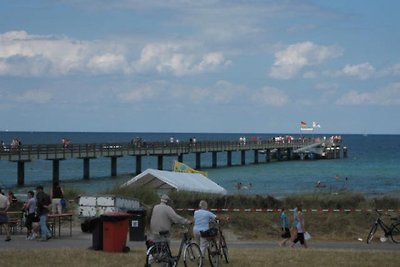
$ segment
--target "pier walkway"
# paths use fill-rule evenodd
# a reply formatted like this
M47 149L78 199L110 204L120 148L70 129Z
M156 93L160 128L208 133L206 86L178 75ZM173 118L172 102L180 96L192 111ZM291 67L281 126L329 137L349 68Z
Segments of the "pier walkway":
M183 162L184 155L191 154L195 154L196 162L195 169L201 169L201 154L206 153L211 153L212 167L217 168L217 157L218 153L227 153L227 161L226 166L233 166L232 161L232 153L240 153L240 165L246 165L246 153L254 153L254 164L259 164L259 155L263 155L266 163L272 160L315 159L333 159L340 158L341 150L341 139L319 139L303 138L301 139L294 139L238 141L212 141L190 142L145 142L137 141L128 143L78 144L56 144L52 145L46 144L39 144L25 145L10 147L4 147L0 149L0 159L17 163L17 185L23 185L25 181L24 173L25 163L35 160L47 160L52 161L53 173L53 182L59 181L60 161L74 158L83 160L83 179L90 179L90 160L100 157L108 157L111 161L111 176L117 176L117 159L126 156L131 156L136 158L136 175L142 172L142 157L153 156L157 157L157 169L163 170L163 156L175 156L179 162ZM343 147L343 157L347 157L347 148Z

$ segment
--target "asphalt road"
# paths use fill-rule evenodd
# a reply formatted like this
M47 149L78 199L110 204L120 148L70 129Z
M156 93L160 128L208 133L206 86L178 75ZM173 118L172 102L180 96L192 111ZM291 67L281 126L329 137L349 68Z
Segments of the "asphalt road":
M12 239L9 243L4 241L4 235L0 235L0 250L15 249L19 250L43 248L51 249L72 248L83 248L87 249L91 248L93 243L92 234L82 233L79 228L74 228L71 236L69 236L69 231L62 233L61 237L52 238L46 242L43 242L35 240L26 240L24 234L12 235ZM371 250L386 251L395 250L400 251L400 244L396 244L389 240L383 243L378 241L367 245L365 241L361 242L356 240L347 242L325 242L313 240L310 240L309 247L314 249L339 250L363 250L367 251ZM263 248L267 249L274 248L278 248L278 240L254 241L230 241L228 238L228 246L232 248ZM145 247L144 241L127 241L127 246L133 249L140 249ZM172 246L179 246L179 240L172 240ZM299 243L295 246L300 248Z

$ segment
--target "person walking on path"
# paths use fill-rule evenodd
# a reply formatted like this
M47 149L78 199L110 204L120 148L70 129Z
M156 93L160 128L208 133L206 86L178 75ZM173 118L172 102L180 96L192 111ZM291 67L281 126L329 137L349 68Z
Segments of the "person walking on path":
M36 188L37 192L36 197L37 205L37 209L39 217L40 228L41 234L41 241L46 241L52 237L47 225L48 221L48 214L50 209L51 203L50 197L43 190L43 186L39 186Z
M161 196L160 203L154 206L151 217L150 224L150 231L154 241L160 239L160 232L170 232L172 223L185 224L189 224L192 222L177 214L172 207L167 204L172 200L165 194Z
M301 242L299 243L305 247L303 248L307 248L308 246L306 241L304 237L304 233L306 232L304 218L302 210L302 208L298 208L297 217L297 221L295 226L297 231L297 235L295 239L293 241L293 245L292 243L291 247L294 247L297 242Z
M8 197L2 194L0 194L0 227L4 227L5 228L6 238L5 240L6 242L11 241L10 230L8 222L8 217L7 212L10 206L10 203Z
M286 246L286 243L290 240L291 236L289 226L289 222L287 217L285 213L285 209L284 206L281 210L280 217L282 233L281 236L283 239L282 241L278 243L280 247Z
M36 238L35 234L32 231L32 224L35 220L36 202L36 200L34 196L34 192L32 191L28 191L28 201L24 204L23 209L26 213L25 227L27 228L27 238L28 240Z

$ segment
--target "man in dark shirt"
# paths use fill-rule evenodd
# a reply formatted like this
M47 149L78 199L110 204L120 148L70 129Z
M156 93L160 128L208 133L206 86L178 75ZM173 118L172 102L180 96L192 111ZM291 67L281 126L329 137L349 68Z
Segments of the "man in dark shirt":
M40 220L39 222L40 226L41 234L41 241L46 241L51 238L51 234L47 226L48 218L48 214L50 209L51 203L50 197L43 190L43 186L38 186L36 189L37 193L36 194L37 209Z

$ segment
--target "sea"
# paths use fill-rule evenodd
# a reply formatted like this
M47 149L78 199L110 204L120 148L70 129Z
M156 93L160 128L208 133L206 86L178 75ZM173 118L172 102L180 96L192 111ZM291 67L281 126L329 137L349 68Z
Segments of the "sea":
M361 193L367 196L400 196L400 135L370 135L342 134L342 144L348 148L348 158L321 160L298 160L273 162L267 163L261 153L259 157L259 164L254 164L253 153L246 153L246 166L240 166L240 152L234 152L232 156L232 167L227 167L226 153L218 153L217 168L212 168L211 154L207 153L202 154L201 159L202 170L207 172L209 178L226 189L229 194L234 194L271 196L278 198L294 194L313 193L323 192L337 194L348 191ZM135 138L141 138L145 141L169 141L172 136L176 140L187 141L194 137L197 141L216 140L226 140L233 141L245 136L248 141L253 137L268 139L273 137L290 135L297 139L301 134L271 133L266 134L260 133L155 133L101 132L21 132L1 131L0 139L9 145L14 138L18 139L24 144L60 144L63 138L69 139L73 144L100 143L118 143L129 142ZM84 194L96 194L118 186L135 176L135 158L130 156L118 158L117 171L117 177L111 177L111 164L109 158L99 158L90 160L90 180L83 180L83 161L79 159L64 160L60 162L60 183L65 188L69 187ZM0 185L5 191L12 190L18 193L23 193L39 184L50 187L52 176L52 162L47 160L36 160L25 163L25 186L17 186L17 162L0 161ZM149 168L157 169L157 158L153 156L147 156L142 158L142 170ZM164 157L164 170L171 170L173 162L177 157ZM191 167L195 167L195 155L185 155L183 161ZM330 137L330 134L313 134L312 137ZM318 180L322 186L316 187ZM241 183L241 190L236 186Z

